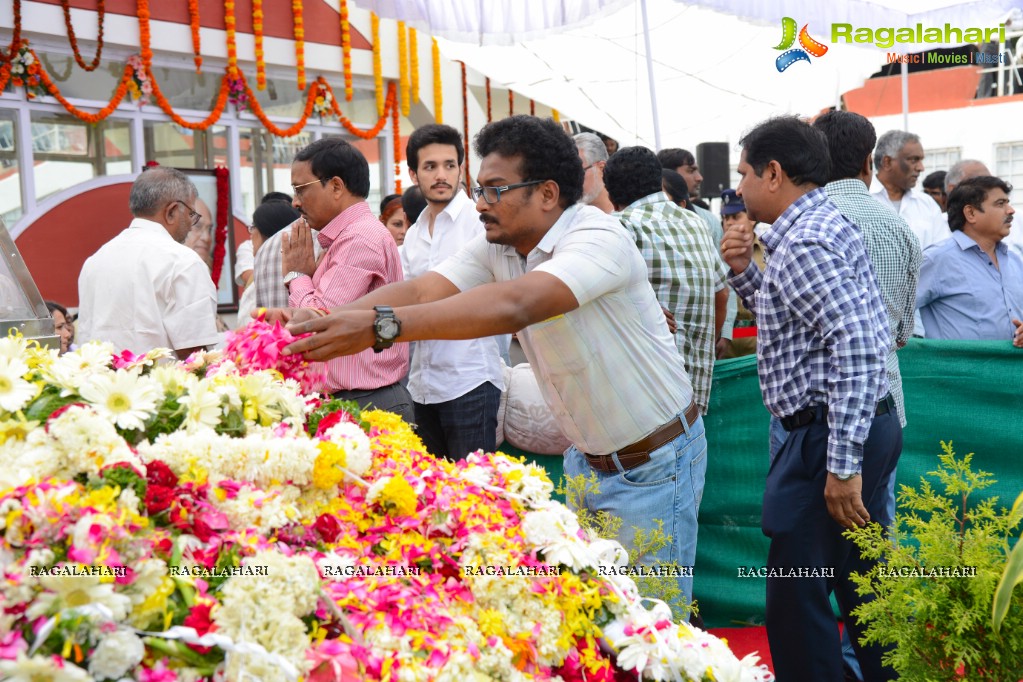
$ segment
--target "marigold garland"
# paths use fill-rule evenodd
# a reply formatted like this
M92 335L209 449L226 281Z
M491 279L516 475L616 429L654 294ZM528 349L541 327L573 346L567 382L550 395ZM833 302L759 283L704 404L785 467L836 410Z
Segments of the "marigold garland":
M188 0L189 19L192 37L194 57L194 61L196 68L196 73L201 72L202 58L200 51L201 44L200 31L199 7L198 0Z
M390 108L392 117L392 127L394 154L395 192L399 194L402 193L401 172L401 145L399 107L393 104ZM406 102L403 98L402 103ZM391 85L393 90L393 82Z
M351 133L362 139L371 139L377 136L386 124L387 120L386 115L380 117L376 125L372 128L366 131L362 131L356 128L352 122L343 115L334 98L333 109L342 125ZM392 81L388 86L385 105L385 113L393 108L398 106L397 101L397 89ZM331 88L322 77L320 79L325 87Z
M292 0L292 7L294 18L294 34L296 61L297 83L297 89L302 90L306 89L305 57L304 44L304 33L303 4L302 0Z
M230 195L229 172L226 167L217 167L214 171L216 179L217 199L217 211L214 242L213 261L211 275L214 286L219 283L225 257L228 228L228 207Z
M39 74L43 88L53 97L73 116L87 123L95 124L107 118L118 106L127 94L129 89L129 85L134 79L134 70L132 66L126 65L120 81L110 102L103 108L96 113L89 113L77 108L64 97L44 69L40 69ZM0 83L0 87L6 84Z
M552 109L552 118L554 122L559 123L560 121L560 115L557 109Z
M410 112L410 103L409 99L410 91L408 57L407 32L405 22L398 21L397 26L399 73L401 113L407 117Z
M137 14L139 21L140 43L140 55L144 63L148 68L151 63L153 54L152 53L151 44L149 0L138 0L137 5Z
M440 52L439 46L435 38L432 41L433 90L434 100L434 115L436 123L440 124L443 123L443 103Z
M419 65L418 42L417 32L415 28L410 27L409 32L409 46L410 62L411 84L411 93L412 101L416 103L420 102L419 81Z
M531 116L535 116L535 101L532 99L529 100L530 104L530 114Z
M14 59L21 44L21 0L13 0L12 10L13 12L13 26L12 41L7 55L0 51L0 60L9 68L10 64ZM4 87L6 86L6 77L0 76ZM9 76L9 70L6 75Z
M463 135L464 139L463 144L466 151L466 157L464 166L466 186L471 188L471 179L469 169L468 155L469 145L469 117L468 106L467 75L466 66L464 62L459 62L461 67L462 101L463 99Z
M266 86L266 80L264 52L263 42L264 41L262 0L252 0L253 36L254 34L254 49L256 62L257 84L257 90L264 90Z
M372 59L375 91L378 116L384 116L384 102L380 36L380 20L377 14L371 12L371 25Z
M351 54L351 32L347 0L340 0L340 5L339 12L341 24L341 35L342 57L345 97L346 101L351 101L353 97L353 84Z
M98 30L96 54L90 64L86 64L80 52L71 18L70 0L61 0L61 5L63 10L66 28L74 59L82 69L89 72L93 71L99 66L104 45L105 4L104 0L98 0L97 9L97 18Z
M488 76L485 79L486 107L487 124L488 123L492 122L492 101L491 82Z

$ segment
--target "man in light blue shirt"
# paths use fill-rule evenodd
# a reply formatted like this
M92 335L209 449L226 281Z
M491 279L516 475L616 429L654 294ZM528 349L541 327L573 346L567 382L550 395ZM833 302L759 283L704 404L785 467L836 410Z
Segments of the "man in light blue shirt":
M962 181L948 197L948 215L953 237L925 249L917 300L928 338L993 340L1012 339L1016 346L1023 346L1023 259L1007 247L1005 240L1010 231L1015 211L1010 203L1011 186L997 177L982 176Z

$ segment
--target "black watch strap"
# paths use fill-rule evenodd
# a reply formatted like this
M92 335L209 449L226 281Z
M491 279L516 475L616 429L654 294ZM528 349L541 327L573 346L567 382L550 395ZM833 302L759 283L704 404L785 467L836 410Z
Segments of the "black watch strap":
M399 336L401 329L400 322L395 315L392 307L388 306L374 306L374 310L376 314L374 325L374 330L376 342L373 347L374 352L378 353L392 346L395 340Z

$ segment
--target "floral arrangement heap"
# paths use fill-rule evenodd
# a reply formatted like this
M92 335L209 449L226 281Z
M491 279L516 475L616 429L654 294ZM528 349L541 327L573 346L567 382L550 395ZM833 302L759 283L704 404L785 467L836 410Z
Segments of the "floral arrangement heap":
M629 577L597 574L599 565L627 560L618 544L586 538L572 512L550 498L552 486L543 470L499 455L478 453L456 464L429 456L411 428L394 415L312 395L321 370L279 350L292 339L286 330L257 320L231 338L225 350L171 363L169 351L115 355L109 345L91 344L63 356L14 335L0 341L0 678L14 680L232 680L627 680L767 680L771 674L751 656L739 662L722 641L686 624L673 623L666 605L641 599Z

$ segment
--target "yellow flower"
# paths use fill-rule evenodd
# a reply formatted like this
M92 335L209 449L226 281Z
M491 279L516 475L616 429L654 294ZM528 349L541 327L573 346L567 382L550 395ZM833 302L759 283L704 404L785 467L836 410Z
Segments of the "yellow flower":
M494 609L485 609L478 614L478 626L481 633L486 636L496 635L500 637L505 635L504 618L500 612Z
M403 476L394 476L387 483L380 492L378 499L382 507L389 508L394 514L405 516L413 514L416 510L418 502L414 489Z
M40 425L40 421L27 421L21 413L17 413L14 419L0 420L0 446L10 440L15 440L24 441L27 435Z
M314 462L313 473L313 484L319 489L331 489L337 486L344 478L343 468L348 463L344 448L334 443L327 441L323 441L318 444L319 454Z

